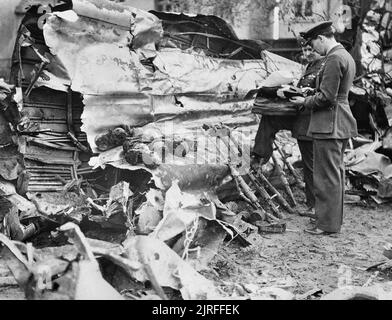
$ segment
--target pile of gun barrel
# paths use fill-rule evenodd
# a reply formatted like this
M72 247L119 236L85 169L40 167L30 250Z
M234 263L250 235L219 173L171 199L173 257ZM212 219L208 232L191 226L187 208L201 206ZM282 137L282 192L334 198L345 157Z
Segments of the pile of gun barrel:
M255 169L250 166L250 162L244 165L250 168L244 176L240 174L235 164L229 161L229 166L231 173L236 185L237 190L241 198L253 208L260 216L263 220L267 220L272 225L281 225L285 223L281 221L286 217L281 211L280 207L291 214L295 212L297 206L297 202L294 196L286 176L275 155L272 158L285 192L288 194L289 203L285 198L274 186L261 171L262 165ZM212 135L218 136L224 143L228 149L240 155L242 152L240 145L231 133L229 127L223 127L215 126L209 127L209 131L214 133ZM285 155L276 143L275 145L276 149L280 154L284 164L293 176L297 185L303 188L304 184L300 176L296 170L287 159ZM267 212L263 207L266 203L271 211Z

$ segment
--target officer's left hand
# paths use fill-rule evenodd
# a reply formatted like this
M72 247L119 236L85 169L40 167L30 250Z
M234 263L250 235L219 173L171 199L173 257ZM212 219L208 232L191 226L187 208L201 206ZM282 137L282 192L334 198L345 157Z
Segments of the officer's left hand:
M296 105L303 105L305 101L305 98L300 96L296 96L292 97L289 101Z

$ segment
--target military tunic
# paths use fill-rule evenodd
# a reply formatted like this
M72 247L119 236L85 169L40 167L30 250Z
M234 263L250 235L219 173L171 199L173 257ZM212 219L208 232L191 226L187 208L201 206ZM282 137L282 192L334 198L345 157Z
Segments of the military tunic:
M313 172L313 180L315 196L315 211L317 218L317 228L327 232L339 232L343 221L343 202L345 181L343 155L349 138L357 135L356 121L351 112L348 101L348 96L355 74L355 62L349 53L339 44L331 49L326 58L325 64L317 79L316 93L306 98L304 104L305 110L311 110L311 115L308 132L313 139L313 153L314 157Z

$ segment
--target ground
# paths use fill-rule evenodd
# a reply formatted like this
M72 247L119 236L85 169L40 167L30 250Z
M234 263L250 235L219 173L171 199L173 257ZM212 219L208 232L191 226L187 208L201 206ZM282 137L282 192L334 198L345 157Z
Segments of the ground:
M349 284L360 286L364 285L374 272L365 271L367 268L387 259L382 254L384 245L388 242L392 242L391 204L385 204L378 207L353 205L345 205L345 212L344 223L341 234L337 236L315 236L302 232L309 223L309 218L293 215L288 217L287 227L288 231L282 234L273 234L263 235L263 241L256 249L248 252L235 243L222 246L218 255L213 260L211 265L220 276L213 279L223 287L229 283L246 284L254 284L260 287L271 286L277 286L298 295L316 288L322 289L324 294L332 291L340 285ZM386 279L380 275L372 281L385 281Z
M351 280L352 285L363 286L374 273L365 269L387 259L382 254L384 245L388 242L392 242L391 213L392 204L385 204L380 206L360 205L345 205L345 216L342 231L338 236L314 236L304 233L303 230L309 222L309 218L292 215L288 216L287 231L281 234L264 234L260 245L251 250L246 250L236 241L226 241L220 248L218 253L210 264L214 272L202 272L205 276L213 280L225 293L241 295L242 285L252 284L259 287L276 286L296 294L301 294L316 288L322 289L324 293L328 293L337 288L339 284L347 284ZM0 283L0 299L23 299L24 295L10 277L9 271L0 264L0 276L8 279L8 285ZM385 277L376 277L372 281L385 281Z

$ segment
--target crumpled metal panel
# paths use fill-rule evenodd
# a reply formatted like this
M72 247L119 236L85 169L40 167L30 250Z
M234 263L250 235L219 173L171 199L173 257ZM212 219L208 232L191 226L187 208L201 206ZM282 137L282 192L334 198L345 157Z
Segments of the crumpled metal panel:
M189 157L182 158L178 157L174 157L154 169L147 168L143 165L132 165L126 162L123 154L122 147L118 147L101 153L98 157L91 158L90 165L97 167L104 167L108 165L125 170L137 170L142 169L150 173L157 188L164 190L169 189L172 185L173 181L177 180L178 184L182 190L193 190L202 189L207 190L217 185L219 185L229 172L227 165L223 163L213 163L204 161L199 158L200 163L195 163L193 158ZM207 150L204 156L208 156Z
M121 27L125 30L129 30L130 26L133 35L136 36L144 32L152 29L151 26L160 21L156 17L142 10L125 5L121 3L104 0L72 0L73 7L71 8L80 16L87 17L99 21L104 21Z
M86 28L84 18L80 18L75 22L64 21L54 14L49 19L44 29L45 41L69 72L72 83L70 89L81 92L84 96L85 109L82 118L85 132L94 151L95 146L93 137L98 133L115 125L113 118L121 119L116 125L126 124L133 125L154 121L151 115L164 114L168 117L176 117L183 112L178 105L178 101L182 102L186 114L198 111L215 113L213 109L237 112L233 101L242 101L250 91L259 87L270 72L282 69L292 73L293 78L298 77L301 71L300 65L266 51L263 60L238 60L218 59L175 49L165 48L155 52L155 57L153 61L154 72L141 63L147 50L133 51L121 45L121 37L118 38L120 44L113 42L108 43L105 37L92 41L88 34L78 30ZM200 102L192 104L193 111L181 101L188 99L182 96L191 96L193 100ZM97 24L89 23L90 27L98 33ZM67 36L75 33L79 35L75 37ZM163 95L172 99L162 99ZM128 100L136 103L123 103ZM154 110L157 105L160 110ZM251 109L250 102L247 108ZM144 120L142 115L145 111ZM96 97L101 95L102 99Z
M152 80L152 94L158 95L181 94L214 94L216 100L226 101L233 99L243 99L250 90L255 89L260 86L268 74L284 67L293 74L293 78L299 75L300 69L299 64L292 63L292 65L280 57L269 52L265 52L265 59L261 60L240 60L218 59L190 52L185 52L178 49L172 49L166 48L158 51L153 63L159 71L154 73Z
M181 13L176 13L160 12L151 10L153 11L149 11L162 20L164 35L160 45L164 47L174 47L182 49L191 49L205 54L209 56L232 59L260 59L261 50L267 49L269 45L260 40L255 40L239 39L229 24L219 17L210 15L188 15Z
M58 16L52 15L45 26L44 31L45 39L52 52L57 55L67 70L72 82L71 88L82 93L95 95L127 93L128 94L145 93L156 95L209 93L221 97L243 98L251 90L257 88L266 77L268 73L282 68L293 73L294 78L299 76L301 66L271 53L266 52L264 60L238 60L218 59L190 52L166 48L156 51L152 49L140 51L131 51L124 43L124 35L116 39L101 37L91 38L90 33L106 33L102 30L102 25L80 18L75 22L65 21ZM141 63L146 55L155 56L153 61L154 73ZM46 85L50 87L50 80Z
M73 1L84 5L80 7L74 5L74 12L69 11L51 14L44 27L45 42L69 75L71 89L83 94L85 107L81 117L83 124L82 129L87 135L88 141L93 151L98 152L95 143L95 136L110 129L123 125L127 125L147 130L152 126L166 135L177 134L183 137L195 137L198 143L205 139L199 131L202 125L206 123L215 124L220 122L249 130L250 125L255 131L256 117L251 112L253 101L253 93L259 88L270 73L279 70L284 70L297 80L301 73L301 65L267 51L261 51L259 60L235 60L214 58L191 50L184 51L177 48L155 48L156 36L161 37L161 21L149 13L124 9L117 20L117 16L112 16L109 7L102 8L93 1L94 6L86 5L86 1ZM175 157L157 169L148 169L161 188L167 189L170 185L165 183L177 173L170 166L182 166L185 171L200 172L199 180L206 176L197 167L202 164L216 166L227 173L227 158L212 165L208 160L217 150L208 151L196 161L192 154L183 158ZM124 169L136 170L141 167L129 165L124 159L120 148L101 153L100 159L92 159L91 165L103 165L108 164ZM121 16L128 15L130 20L135 11L136 17L130 33L124 29ZM138 35L150 35L142 38L145 42L134 43ZM50 79L42 84L51 88ZM246 144L250 146L250 139L248 135ZM216 175L221 178L221 172Z
M51 53L55 55L65 67L72 82L72 89L87 94L107 94L113 92L120 92L135 93L140 92L144 85L140 82L147 78L148 70L141 65L139 56L128 48L137 49L151 44L160 37L162 30L159 19L148 13L131 7L120 7L123 11L115 10L101 9L86 1L74 1L74 11L56 12L48 17L43 29L46 44L50 47ZM40 84L52 87L51 79Z
M390 158L382 154L374 152L381 147L381 142L375 140L375 142L363 145L353 150L346 155L344 160L346 168L351 171L359 173L366 176L371 175L380 179L387 179L392 177L392 164Z
M391 160L387 156L374 152L369 152L363 160L359 163L352 166L348 167L349 170L360 173L364 175L372 175L370 174L378 175L383 178L390 178L392 173L392 167Z

